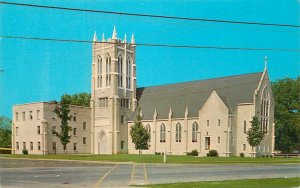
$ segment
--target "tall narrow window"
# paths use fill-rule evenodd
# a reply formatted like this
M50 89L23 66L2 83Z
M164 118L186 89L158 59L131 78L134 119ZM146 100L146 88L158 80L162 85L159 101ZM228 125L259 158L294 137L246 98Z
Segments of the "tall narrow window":
M248 133L247 132L247 122L245 121L244 120L243 129L244 134Z
M38 142L38 150L41 150L41 144L42 143Z
M30 150L33 150L33 142L30 142Z
M97 60L97 87L100 88L102 87L102 59L100 56Z
M124 149L125 141L121 141L121 149Z
M83 122L83 130L86 130L86 122Z
M209 127L210 123L208 119L207 122L207 127Z
M40 110L37 110L37 120L40 120Z
M20 127L16 127L15 131L16 129L16 136L18 136L19 128Z
M15 115L15 120L18 121L18 112L16 112Z
M176 137L176 142L181 142L181 125L182 124L178 123L176 125L176 134L175 139Z
M118 85L119 87L123 87L123 63L122 54L119 54L118 59Z
M25 121L25 111L24 113L23 111L22 116L23 121Z
M218 136L218 142L220 145L221 140L220 136L219 138Z
M127 58L126 65L126 88L129 89L131 88L131 62L130 58Z
M23 142L23 149L26 149L26 142Z
M197 134L199 127L198 128L198 123L196 122L194 122L192 126L192 142L197 142Z
M165 124L161 124L160 129L160 142L163 143L165 142L166 138L166 131Z
M16 142L16 149L19 150L19 142Z
M33 115L31 110L29 113L29 119L32 120L33 119Z
M111 74L110 76L111 68L111 58L107 53L106 60L106 85L107 87L111 85Z
M243 151L246 151L246 144L243 144Z
M52 134L55 134L56 132L56 126L52 126Z
M149 142L151 142L151 128L149 124L147 124L146 127L146 129L149 134Z
M222 120L218 119L218 126L221 126L221 121Z
M73 135L77 135L77 128L73 128Z
M85 146L86 142L86 137L83 137L83 143Z
M261 106L261 130L266 134L268 134L269 115L269 108L270 102L269 93L267 87L265 87L262 93Z
M77 149L77 143L73 143L73 150L76 151Z
M41 134L40 126L37 126L37 134Z

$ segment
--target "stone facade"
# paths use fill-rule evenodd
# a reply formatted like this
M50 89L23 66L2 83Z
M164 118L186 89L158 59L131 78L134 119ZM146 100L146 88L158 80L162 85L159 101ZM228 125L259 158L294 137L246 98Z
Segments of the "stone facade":
M12 141L14 150L13 153L18 154L22 154L22 149L27 149L29 154L40 154L83 153L90 153L90 147L91 143L90 134L91 129L90 108L78 106L70 105L70 113L73 117L69 122L69 124L73 129L71 133L71 140L65 151L59 139L53 134L53 130L60 131L60 120L53 111L56 105L55 103L45 102L36 102L38 103L32 103L13 106L13 128Z
M166 152L173 155L183 155L196 149L200 156L206 156L209 150L217 150L220 156L238 156L243 152L245 156L262 155L272 155L274 151L274 102L266 66L263 72L205 80L141 88L136 88L135 42L133 34L129 43L124 36L124 40L118 39L115 27L111 38L105 39L104 33L100 43L95 32L92 47L92 56L91 95L90 108L71 106L71 113L76 116L78 120L70 122L72 127L77 127L77 135L72 137L67 149L68 153L114 154L123 153L137 154L129 133L138 112L137 108L141 108L142 122L151 135L150 148L142 152L145 154L153 154ZM59 127L59 121L53 112L55 104L49 103L30 103L32 104L16 105L13 110L14 117L13 148L19 148L14 153L20 153L24 141L31 154L43 154L54 153L53 142L57 142L56 153L64 153L58 140L51 132L51 126ZM257 116L262 123L261 128L265 133L265 137L260 146L253 148L248 144L246 133L250 127L253 116ZM25 112L26 118L23 122L21 115ZM86 129L81 129L85 121ZM86 138L86 144L82 144L84 138ZM41 128L37 134L37 126ZM30 150L31 142L34 147ZM76 142L76 151L73 149ZM33 119L28 118L33 114Z

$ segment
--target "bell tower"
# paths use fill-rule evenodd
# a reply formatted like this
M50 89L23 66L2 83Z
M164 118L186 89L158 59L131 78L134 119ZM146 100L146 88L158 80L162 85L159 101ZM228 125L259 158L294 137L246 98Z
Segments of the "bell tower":
M135 42L133 34L130 43L127 43L126 34L123 41L117 37L117 32L115 26L111 38L105 39L104 34L102 34L102 38L99 42L95 31L92 46L92 64L91 87L91 107L92 111L91 116L92 120L91 135L91 150L93 154L108 154L127 153L128 149L128 137L127 120L132 112L135 110L137 101L136 98L136 75L135 52Z

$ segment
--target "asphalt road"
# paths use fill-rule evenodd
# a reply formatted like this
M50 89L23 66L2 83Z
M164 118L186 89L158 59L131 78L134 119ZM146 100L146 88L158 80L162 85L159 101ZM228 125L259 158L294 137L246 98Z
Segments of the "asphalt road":
M131 185L151 184L162 183L188 182L193 181L212 181L234 179L241 179L289 177L300 177L300 164L279 164L257 165L238 165L234 164L222 165L192 165L186 164L182 165L178 164L144 164L122 163L108 163L90 162L68 161L41 160L23 159L16 159L0 158L0 188L13 187L31 187L29 188L42 187L127 187Z

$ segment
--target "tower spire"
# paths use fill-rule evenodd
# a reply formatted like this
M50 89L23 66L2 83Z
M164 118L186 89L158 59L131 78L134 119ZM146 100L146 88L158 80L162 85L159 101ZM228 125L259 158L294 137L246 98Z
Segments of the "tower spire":
M266 55L264 58L264 70L267 70L268 57Z
M112 39L117 39L117 36L116 27L114 26L112 37Z
M105 37L103 32L102 35L102 42L105 42Z
M132 33L131 44L135 44L134 33L133 35Z
M93 42L97 42L97 35L95 30L93 38Z

